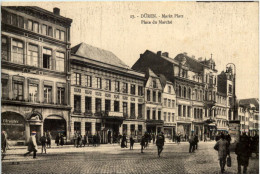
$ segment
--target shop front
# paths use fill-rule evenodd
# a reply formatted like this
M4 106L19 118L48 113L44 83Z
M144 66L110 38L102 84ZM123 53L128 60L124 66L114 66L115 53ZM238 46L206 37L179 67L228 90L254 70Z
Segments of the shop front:
M181 141L188 141L188 140L191 135L191 123L177 123L177 134L180 134L181 136Z
M161 120L146 120L146 129L149 134L153 134L152 133L156 134L156 135L162 131L163 131L163 123L165 123Z
M47 117L44 120L43 128L44 132L49 133L50 133L51 137L51 139L55 140L55 139L58 134L62 135L61 134L65 137L67 136L66 132L67 132L66 124L66 120L62 117L58 115L51 115Z
M194 135L197 135L200 141L204 140L203 139L203 126L204 126L203 122L199 123L194 123Z
M176 128L176 124L172 123L164 123L164 125L163 130L166 141L170 142L174 142L175 140L176 134L176 130L175 132Z

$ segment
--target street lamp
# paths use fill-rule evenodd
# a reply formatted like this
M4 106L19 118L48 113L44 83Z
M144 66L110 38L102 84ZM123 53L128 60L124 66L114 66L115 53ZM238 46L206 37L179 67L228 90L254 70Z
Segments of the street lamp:
M228 68L231 67L232 64L234 68L234 73L233 84L234 82L233 89L233 101L234 99L233 106L234 104L233 108L234 112L234 116L233 120L236 120L237 116L237 112L236 101L236 90L235 92L236 86L236 67L234 63L228 63L226 66L226 72L228 72ZM230 65L229 67L227 66Z

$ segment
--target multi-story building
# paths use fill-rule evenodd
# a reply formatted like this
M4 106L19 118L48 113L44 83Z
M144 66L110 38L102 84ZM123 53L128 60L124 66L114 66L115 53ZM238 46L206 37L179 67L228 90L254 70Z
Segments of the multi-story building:
M186 53L178 54L174 59L170 58L168 53L159 51L156 53L148 50L143 54L141 54L139 58L132 68L135 70L143 72L149 67L155 74L163 74L167 80L173 83L176 94L176 106L179 114L176 117L177 129L177 133L179 133L186 137L190 136L192 132L193 132L199 135L200 139L203 139L204 134L211 138L212 138L216 131L216 110L215 112L217 89L217 71L215 68L215 63L212 58L203 60L200 57L198 60L193 57L189 57Z
M160 80L160 79L152 70L148 68L145 72L146 72L145 94L145 110L146 128L147 132L156 134L162 131L163 126L162 115L162 86Z
M59 15L60 10L55 7L53 13L37 7L17 6L2 6L2 13L1 52L2 74L1 78L2 90L2 110L1 116L2 130L6 131L10 144L23 144L28 141L31 131L37 131L37 140L45 132L49 131L54 139L58 132L68 136L69 115L70 111L69 101L69 66L68 62L70 53L70 28L72 20Z
M172 82L168 81L164 75L160 75L160 79L162 86L163 90L162 95L162 118L164 122L163 127L163 129L166 140L168 139L170 141L174 141L174 139L173 139L176 135L176 108L176 96L174 88Z
M124 134L136 137L143 134L145 130L144 97L145 75L132 70L127 66L118 58L112 52L97 48L84 43L80 43L71 49L71 69L72 73L71 84L71 102L72 108L70 124L71 128L71 139L75 132L91 135L97 134L101 136L101 142L106 143L112 141L111 137L115 139L120 134Z
M244 99L238 100L238 105L239 103L238 110L238 115L240 122L240 133L245 132L250 135L253 136L256 134L254 133L258 133L259 117L259 100L256 98L251 98L247 99Z

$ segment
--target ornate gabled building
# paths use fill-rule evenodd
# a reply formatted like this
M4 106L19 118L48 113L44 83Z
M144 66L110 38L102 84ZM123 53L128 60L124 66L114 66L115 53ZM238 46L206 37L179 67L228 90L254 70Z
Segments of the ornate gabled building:
M176 94L176 105L178 112L176 118L177 128L176 132L181 134L186 138L190 136L192 132L197 133L202 140L204 136L212 138L216 132L216 121L217 113L215 109L216 108L217 86L217 71L215 68L215 63L212 58L203 60L200 57L198 60L193 57L189 57L186 53L178 54L174 59L169 57L169 53L159 51L156 53L146 50L132 67L134 70L144 72L146 68L150 68L155 74L162 74L172 83L173 83Z
M25 144L29 139L30 131L37 131L37 141L44 132L50 132L53 138L59 133L63 133L65 137L69 134L69 129L70 101L69 97L70 79L69 65L70 53L70 27L73 20L61 16L59 8L54 8L53 13L38 7L26 6L1 6L2 13L1 50L1 66L2 100L1 116L2 130L6 131L8 138L10 144Z
M145 124L144 103L144 97L145 75L132 70L110 51L104 50L84 43L80 43L72 48L70 61L72 74L71 83L71 102L72 108L70 124L71 130L70 138L73 139L74 132L81 133L83 137L86 133L90 136L95 134L101 137L101 143L109 143L113 140L117 140L119 134L125 134L129 137L140 138L146 129Z

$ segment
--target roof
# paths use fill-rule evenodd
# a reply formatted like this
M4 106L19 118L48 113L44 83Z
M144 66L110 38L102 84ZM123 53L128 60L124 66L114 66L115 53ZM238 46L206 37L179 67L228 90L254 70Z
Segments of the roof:
M203 65L197 60L186 55L182 53L180 54L179 54L173 59L176 61L180 62L184 61L184 66L186 66L190 68L192 72L193 71L198 73L202 71L203 71Z
M255 109L259 110L259 99L257 98L251 98L247 99L243 99L239 100L239 104L242 105L248 105L252 104L257 108Z
M149 67L147 70L147 75L153 77L157 77L158 79L158 77Z
M83 42L71 48L71 53L75 55L81 56L85 58L86 58L100 62L111 65L116 66L127 69L129 69L129 67L115 55L112 52L102 49L89 45Z

